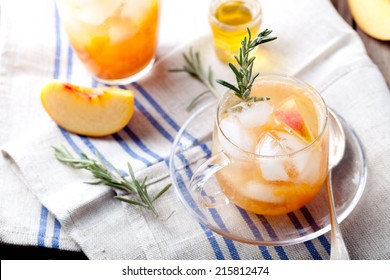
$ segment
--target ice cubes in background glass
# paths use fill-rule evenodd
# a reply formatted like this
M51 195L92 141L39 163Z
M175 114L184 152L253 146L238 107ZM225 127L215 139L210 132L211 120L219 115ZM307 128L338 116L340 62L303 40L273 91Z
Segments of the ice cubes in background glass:
M144 18L147 13L147 11L151 9L152 5L155 5L155 1L143 0L144 1L136 0L131 0L133 1L126 0L128 1L123 1L123 6L122 4L120 16L125 18L129 18L133 20L136 24L140 24L144 19Z
M240 148L245 151L253 152L255 144L255 138L253 134L244 127L238 118L235 114L233 114L221 120L220 127L226 138L219 134L219 139L222 149L228 153L232 155L237 155L237 150L233 147L231 143L232 143ZM229 140L225 139L228 138Z
M132 36L138 31L138 27L135 25L133 21L127 19L117 18L112 18L107 22L109 25L109 31L110 43L115 44L125 40Z
M238 105L243 109L236 114L243 126L247 128L252 128L261 126L265 124L268 120L273 111L274 106L270 103L265 101L260 101L252 103L243 102Z
M282 203L285 199L285 198L281 196L277 196L274 194L275 186L269 185L255 181L251 181L244 185L242 191L243 192L245 196L249 197L255 200L261 201L269 203Z
M77 18L81 21L90 25L97 26L105 22L108 17L113 16L120 12L121 7L123 4L123 0L81 0L74 3L76 8L74 12L77 14Z

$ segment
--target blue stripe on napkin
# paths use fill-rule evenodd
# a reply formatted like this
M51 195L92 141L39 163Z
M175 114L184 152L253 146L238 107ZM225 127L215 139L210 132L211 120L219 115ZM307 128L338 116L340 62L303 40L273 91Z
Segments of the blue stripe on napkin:
M143 114L146 118L159 133L166 138L169 142L173 142L174 140L174 138L170 135L156 119L152 117L152 116L145 108L136 98L135 101L135 105L137 110Z
M313 258L314 259L321 260L322 258L312 242L313 241L305 241L304 243L306 247L311 254ZM297 217L294 213L289 213L286 215L288 215L293 224L297 230L300 235L303 228L302 225Z
M45 246L46 228L47 226L48 210L46 207L42 206L41 209L40 218L40 222L38 235L37 244L39 247L43 247Z
M52 248L59 249L60 233L61 226L58 220L56 218L54 221L53 237L52 240Z
M241 208L237 207L237 208L244 219L247 223L254 236L259 240L264 240L259 230L250 218L247 212ZM265 246L259 246L264 258L267 259L272 259L272 257Z
M118 133L116 133L112 135L112 136L123 149L123 150L133 158L138 160L142 162L148 167L152 165L152 162L151 162L145 158L138 155L132 150L120 136Z
M54 3L55 28L56 38L54 62L53 77L55 79L59 78L60 64L60 57L61 51L60 36L58 36L60 30L59 17L57 9ZM41 247L45 246L46 228L47 226L48 210L45 206L41 206L41 211L39 224L39 228L37 241L37 245ZM60 230L61 226L58 220L56 218L54 221L54 229L52 239L52 248L59 248L59 242L56 242L55 240L59 240L60 236Z
M67 68L66 77L67 81L70 81L71 79L73 63L73 51L70 45L68 47L68 51Z
M60 70L60 64L61 48L60 29L60 20L56 4L54 1L54 6L55 26L55 40L56 38L55 47L54 67L53 77L54 79L58 79Z
M164 161L164 158L160 156L154 152L149 149L140 139L127 125L123 130L127 133L127 134L134 142L138 147L147 154L151 156L157 160L157 162Z
M278 238L274 230L266 218L262 215L256 215L266 230L268 234L271 238L273 240L278 240ZM282 246L274 246L275 249L281 260L282 259L289 259L287 255Z
M319 227L315 221L307 207L302 207L300 210L307 221L313 230L315 231L319 230ZM318 238L320 242L325 249L329 256L330 254L330 244L325 235L322 235L318 237Z
M214 251L216 258L216 259L220 260L225 259L225 258L215 237L213 232L202 224L203 223L199 223L202 229L205 233L211 246ZM182 189L182 193L187 194L186 197L187 202L191 205L191 209L195 210L199 216L204 218L203 214L196 205L195 201L192 198L188 191L183 179L179 173L177 175L177 180L179 188Z
M177 132L180 130L180 127L165 111L142 86L135 82L132 84L150 104L171 127ZM192 141L192 145L199 145L198 140L188 133L188 132L184 131L182 136L184 136L191 141ZM211 154L206 145L202 144L200 146L207 155Z

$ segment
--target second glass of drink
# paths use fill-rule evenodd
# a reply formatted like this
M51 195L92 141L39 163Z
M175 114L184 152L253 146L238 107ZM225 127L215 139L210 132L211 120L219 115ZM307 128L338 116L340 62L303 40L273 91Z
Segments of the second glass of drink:
M153 64L156 52L158 35L159 15L160 4L159 0L146 0L142 1L134 0L57 0L57 8L72 46L78 57L98 81L108 84L125 84L135 80L150 70Z

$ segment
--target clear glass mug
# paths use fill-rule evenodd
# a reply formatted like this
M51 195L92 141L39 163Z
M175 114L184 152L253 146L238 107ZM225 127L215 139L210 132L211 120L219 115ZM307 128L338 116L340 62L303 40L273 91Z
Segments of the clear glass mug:
M213 136L213 155L195 171L190 184L190 189L196 192L201 203L206 207L218 207L231 202L248 211L265 215L274 215L285 214L300 208L313 199L319 192L323 186L328 173L329 135L328 113L326 105L318 92L306 83L292 77L277 75L266 75L258 77L253 86L251 95L256 96L269 97L270 101L261 101L249 104L243 103L229 90L219 102Z
M157 47L159 19L160 1L156 0L56 0L57 6L62 21L72 46L78 57L97 80L107 84L125 84L135 80L150 70L153 64Z
M212 0L209 9L209 23L212 31L215 50L219 59L224 62L235 62L234 56L238 54L241 44L242 38L248 35L247 28L249 28L253 36L258 35L262 20L262 8L259 0Z

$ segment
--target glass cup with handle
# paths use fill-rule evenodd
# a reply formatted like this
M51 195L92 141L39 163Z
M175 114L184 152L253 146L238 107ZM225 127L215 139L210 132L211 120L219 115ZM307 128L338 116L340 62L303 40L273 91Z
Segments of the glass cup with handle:
M259 97L268 97L269 101L243 102L230 91L226 92L219 104L213 133L212 156L196 170L192 178L190 186L191 190L197 193L200 200L205 207L217 207L229 203L233 203L242 208L254 213L266 215L276 215L285 214L300 208L312 200L319 192L323 186L328 172L329 133L328 112L326 105L319 93L311 86L295 78L281 75L263 75L258 77L252 88L251 95ZM215 177L214 184L207 182L211 177Z

